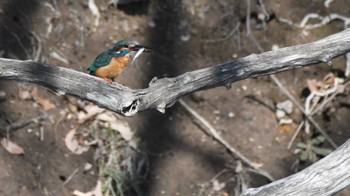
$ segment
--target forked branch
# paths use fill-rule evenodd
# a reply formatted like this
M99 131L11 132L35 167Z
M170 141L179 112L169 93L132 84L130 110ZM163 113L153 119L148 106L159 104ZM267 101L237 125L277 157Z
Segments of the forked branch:
M203 69L185 73L175 78L169 78L155 79L151 81L148 88L144 89L131 89L118 84L109 85L103 80L89 75L85 73L61 67L30 61L23 61L0 58L0 79L13 80L38 84L58 92L58 94L69 94L92 102L100 106L121 114L128 116L132 116L139 112L154 108L162 112L168 107L172 106L178 99L187 94L197 91L222 86L231 87L232 83L243 79L280 72L303 67L321 62L330 63L331 59L344 54L350 51L350 30L348 29L332 35L318 41L306 44L288 47L260 54L254 54L218 65Z

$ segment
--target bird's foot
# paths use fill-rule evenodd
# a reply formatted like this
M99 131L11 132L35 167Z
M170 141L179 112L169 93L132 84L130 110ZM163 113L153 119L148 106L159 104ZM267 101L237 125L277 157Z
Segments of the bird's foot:
M102 78L110 84L114 83L112 82L114 81L108 78Z

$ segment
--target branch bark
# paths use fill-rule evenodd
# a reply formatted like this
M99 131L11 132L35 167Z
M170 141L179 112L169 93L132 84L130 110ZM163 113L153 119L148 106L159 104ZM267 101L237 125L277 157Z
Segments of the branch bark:
M253 188L249 189L241 195L246 196L268 196L275 195L292 196L299 195L318 196L322 196L331 195L338 192L344 188L350 185L350 140L349 140L336 150L326 157L312 165L300 172L269 184L258 188Z
M260 54L253 54L243 58L199 70L188 72L174 78L153 79L150 83L148 88L144 89L131 89L118 84L109 85L103 80L84 73L61 67L30 61L23 61L0 58L0 79L23 81L40 85L56 91L61 95L68 94L90 101L100 106L121 114L128 116L132 116L139 112L154 108L162 112L168 107L172 106L178 99L187 94L197 91L222 86L231 87L232 83L249 77L253 77L275 73L303 67L321 62L330 63L331 59L344 54L350 51L350 30L348 29L343 31L311 43L283 48L281 49Z

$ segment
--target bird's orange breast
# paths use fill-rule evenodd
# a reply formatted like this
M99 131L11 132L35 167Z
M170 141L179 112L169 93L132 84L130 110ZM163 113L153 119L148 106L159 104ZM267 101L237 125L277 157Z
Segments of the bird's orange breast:
M126 55L126 56L116 58L112 58L111 62L107 65L96 70L95 75L99 77L105 78L105 77L113 79L123 72L128 64L130 59L130 55Z

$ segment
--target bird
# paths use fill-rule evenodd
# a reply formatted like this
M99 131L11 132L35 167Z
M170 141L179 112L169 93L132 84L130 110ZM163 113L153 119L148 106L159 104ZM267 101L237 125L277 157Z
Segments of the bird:
M151 52L150 48L142 45L138 45L135 41L126 40L122 40L115 43L113 47L106 50L100 53L95 59L93 63L89 66L87 70L90 71L90 75L93 75L102 78L110 84L112 84L114 79L123 72L129 63L131 57L131 53L136 51L147 52ZM135 59L139 54L136 54Z

